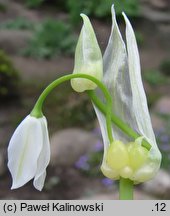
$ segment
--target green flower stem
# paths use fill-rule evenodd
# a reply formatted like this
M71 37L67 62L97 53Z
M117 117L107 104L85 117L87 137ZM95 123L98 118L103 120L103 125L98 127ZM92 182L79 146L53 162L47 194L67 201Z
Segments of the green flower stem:
M133 181L132 181L129 179L120 178L119 185L119 199L122 200L133 200Z
M88 79L95 83L100 89L103 93L106 99L107 104L106 107L106 113L105 111L106 117L106 121L107 129L109 140L111 143L113 140L112 134L111 119L112 101L110 94L107 89L103 84L102 82L92 76L85 74L71 74L59 78L55 80L49 85L46 88L42 93L38 99L31 113L31 117L32 116L39 118L43 116L42 109L43 104L46 98L51 91L59 85L64 82L74 78L83 78Z
M111 118L112 122L126 134L134 139L136 139L141 136L141 135L136 132L128 125L122 121L122 120L112 113L111 114ZM89 96L93 102L100 110L103 114L106 114L107 111L104 104L101 102L95 94L94 91L89 91L87 92ZM146 148L148 150L152 149L151 148L151 145L144 139L143 138L142 145L142 146Z

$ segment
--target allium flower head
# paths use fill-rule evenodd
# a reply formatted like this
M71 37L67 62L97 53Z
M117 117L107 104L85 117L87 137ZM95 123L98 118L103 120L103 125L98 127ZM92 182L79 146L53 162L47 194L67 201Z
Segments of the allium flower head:
M95 105L95 110L98 117L101 128L104 144L104 153L103 162L101 168L105 176L114 179L118 179L121 177L128 178L136 182L142 182L151 179L157 172L160 166L161 156L157 146L154 133L152 127L145 94L142 82L139 55L134 32L132 27L126 15L123 13L126 25L126 46L123 40L116 21L114 8L112 5L112 26L110 38L103 59L104 63L104 73L103 82L107 87L113 99L113 113L130 126L135 131L141 134L141 138L134 140L125 134L116 126L112 124L112 131L114 142L110 143L108 138L105 117ZM148 150L141 146L142 139L148 140L152 149ZM102 99L101 94L97 92L98 96ZM135 163L138 164L135 168Z

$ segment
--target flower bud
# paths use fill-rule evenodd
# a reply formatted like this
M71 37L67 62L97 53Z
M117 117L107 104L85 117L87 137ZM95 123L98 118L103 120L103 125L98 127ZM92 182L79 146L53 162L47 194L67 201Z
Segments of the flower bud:
M127 147L129 155L129 161L130 165L132 168L132 169L136 170L140 168L141 167L145 164L149 156L149 151L145 148L137 143L133 142L135 143L131 142L133 143L129 143Z
M90 75L94 77L99 80L101 80L103 75L103 69L102 56L96 37L92 26L89 19L86 15L82 14L81 14L84 23L80 34L75 53L75 63L74 67L73 74L78 74L78 73ZM71 85L74 90L78 92L82 92L86 90L92 90L96 88L97 87L95 83L87 79L83 78L75 78L71 80Z
M129 161L129 158L127 149L125 145L120 141L116 141L114 142L109 146L106 157L106 162L109 167L116 170L119 170L123 168L127 165L128 165Z

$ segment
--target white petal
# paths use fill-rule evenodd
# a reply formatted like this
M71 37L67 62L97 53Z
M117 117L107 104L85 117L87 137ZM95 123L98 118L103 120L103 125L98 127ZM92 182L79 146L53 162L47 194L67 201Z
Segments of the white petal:
M147 103L146 97L143 86L141 76L140 62L138 50L135 35L131 25L128 19L124 13L123 14L126 24L126 38L127 42L128 58L129 68L130 80L132 91L132 99L133 97L132 103L133 111L135 115L135 119L139 133L143 135L147 138L151 140L152 140L156 147L155 135L154 137L154 135L152 127L149 113Z
M125 45L122 38L117 24L115 15L114 6L112 6L112 26L111 33L107 47L103 58L104 68L104 76L103 81L104 83L107 87L113 99L113 113L115 114L122 119L126 119L125 117L129 115L129 114L130 113L126 112L127 108L130 104L130 100L127 100L127 98L131 97L131 90L129 87L129 85L125 84L129 79L128 74L126 73L128 68L127 61L127 57ZM108 147L109 143L108 134L107 134L105 118L98 108L96 106L95 108L96 114L97 114L101 129L102 129L102 135L105 147L105 149ZM119 129L114 125L113 126L113 135L114 139L116 139L124 141L128 139L128 137ZM98 95L101 100L102 96L100 92L97 92L97 96Z
M112 6L112 26L111 33L107 47L104 56L103 60L104 66L104 75L103 82L107 87L113 99L113 113L120 117L121 119L125 119L125 115L129 115L126 113L126 109L129 104L126 99L127 95L131 95L131 90L128 85L124 85L125 81L129 80L129 78L126 74L127 66L127 57L125 45L123 41L117 24L115 15L114 6ZM104 154L102 166L102 170L105 170L105 172L109 172L112 176L111 171L107 166L106 170L106 164L105 159L106 151L110 143L107 132L106 121L105 117L98 108L94 106L96 114L98 118L101 129L103 139L104 143ZM114 139L121 140L123 141L128 139L126 135L119 129L114 125L112 126L113 130L112 131ZM96 92L100 99L103 99L101 92Z
M41 122L39 119L32 117L30 115L25 118L17 128L14 133L10 141L8 149L8 167L11 173L13 181L12 188L13 189L23 186L26 183L33 178L36 172L37 166L37 160L41 151L42 147L42 141L43 137L41 127Z
M43 189L44 184L46 176L46 169L43 174L42 172L41 176L40 174L38 178L36 176L36 180L35 178L33 184L36 189L40 191Z
M128 70L128 62L125 44L124 43L120 32L118 26L115 15L114 7L112 5L112 19L114 28L113 29L110 37L108 46L105 52L104 59L104 82L108 88L113 100L113 113L133 128L136 128L136 122L134 121L133 110L131 109L132 101L132 91L130 83L130 76ZM127 136L120 130L114 125L113 126L113 131L115 139L119 139L123 141L124 142L130 141L130 138Z
M34 180L34 187L39 190L43 190L41 189L43 188L46 175L46 169L49 163L50 159L50 145L48 131L47 126L47 122L45 117L44 116L41 120L42 131L43 135L43 146L39 156L37 164L37 168Z

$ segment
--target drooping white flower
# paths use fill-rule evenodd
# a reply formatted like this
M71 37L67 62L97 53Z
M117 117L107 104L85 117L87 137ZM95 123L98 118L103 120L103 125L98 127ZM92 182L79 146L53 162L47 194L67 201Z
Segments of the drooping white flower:
M103 58L104 72L103 82L107 87L113 99L113 113L125 122L141 135L145 139L151 144L151 148L146 159L145 150L139 147L142 144L138 140L134 141L120 130L116 125L112 124L112 131L115 142L112 146L108 138L106 126L105 117L98 108L94 106L100 125L104 143L104 155L101 169L106 176L113 179L118 179L127 175L130 179L136 182L143 182L152 178L157 172L160 166L161 159L161 155L157 146L154 133L152 127L145 94L142 82L141 75L139 55L134 32L132 27L126 15L123 13L126 25L126 46L123 40L116 21L114 6L112 6L112 26L110 38ZM128 160L134 161L134 156L136 153L136 162L138 159L137 151L141 156L139 169L130 170L129 162L126 162L128 166L125 166L120 169L109 166L108 157L108 153L110 158L111 152L118 152L118 148L120 149L120 153L124 156L126 151L130 151ZM125 146L125 150L122 144L118 145L116 139L126 144L130 142L134 142L133 147ZM97 93L100 98L102 99L101 93ZM141 165L141 160L144 163ZM121 155L119 155L120 159L121 161ZM111 159L110 162L115 161ZM136 148L136 142L138 146Z
M16 129L9 143L8 150L8 167L12 176L12 185L11 189L15 189L21 187L29 181L34 178L33 182L34 186L37 190L42 190L44 183L46 175L46 167L48 166L50 158L50 151L49 138L46 119L44 116L40 118L33 117L29 114L19 125Z
M84 23L80 34L76 48L75 55L75 63L73 73L74 74L80 73L90 75L95 77L96 79L101 80L103 75L103 65L102 56L96 37L92 26L89 19L85 14L81 14ZM74 90L78 92L82 92L86 90L91 90L96 88L97 87L95 83L89 80L81 78L76 78L71 80L71 85Z

